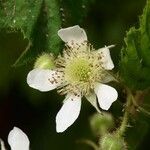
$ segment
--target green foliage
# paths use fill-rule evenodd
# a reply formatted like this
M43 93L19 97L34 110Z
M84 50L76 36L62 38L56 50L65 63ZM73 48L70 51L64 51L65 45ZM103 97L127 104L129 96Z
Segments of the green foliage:
M32 33L32 29L33 29L39 13L40 12L40 8L41 6L42 0L36 1L38 0L31 0L33 1L27 0L28 1L22 0L24 1L16 0L10 0L8 1L0 1L0 8L1 6L0 13L0 18L1 16L0 23L0 28L10 28L13 30L17 29L21 29L24 35L24 37L29 39Z
M140 25L139 29L135 29L133 26L127 33L125 40L126 47L122 48L121 63L120 61L121 73L122 77L124 80L125 84L127 84L130 88L135 89L144 89L150 86L150 75L149 77L150 71L150 58L149 60L150 52L150 0L148 0L147 4L144 10L143 14L140 19Z
M7 1L0 1L0 18L1 16L0 25L0 29L4 29L5 28L13 30L11 31L16 31L20 30L28 41L28 43L25 49L21 55L17 60L14 65L15 66L22 65L30 61L35 59L37 56L43 52L51 52L55 54L56 55L59 53L60 49L61 41L57 34L58 30L60 29L62 24L61 22L63 19L65 13L67 21L68 22L70 22L74 24L78 24L83 18L87 12L87 8L88 6L93 0L88 1L84 0L79 0L75 1L69 0L61 1L61 7L65 10L62 14L62 20L61 19L60 10L61 12L60 5L60 1L58 0L21 0L23 1L17 0L11 0Z
M141 38L141 50L139 51L141 56L142 56L144 65L148 67L150 67L150 58L149 60L150 52L150 0L147 0L147 4L144 10L143 15L140 20L140 24Z
M0 23L0 28L11 28L12 30L19 29L23 32L24 38L27 38L29 42L25 50L18 59L14 65L16 65L15 66L24 64L31 60L35 59L37 56L43 52L53 52L54 54L58 54L59 50L60 40L58 36L57 37L57 32L60 28L61 24L61 21L59 13L59 4L57 0L31 0L33 1L27 0L22 1L18 0L14 1L15 0L11 0L7 2L0 1L1 10L0 14L1 18Z
M31 38L30 38L32 42L32 46L29 47L31 48L26 50L28 51L23 52L23 53L20 57L16 62L15 65L17 64L17 65L23 62L24 63L31 59L35 59L37 56L43 52L51 52L55 54L58 54L59 50L60 40L58 36L57 37L57 32L60 28L61 22L59 14L59 5L56 3L58 2L53 0L49 1L49 0L46 1L47 0L43 1L40 10L40 12L35 23L35 25L32 31Z
M131 150L137 150L137 149L142 142L144 138L147 134L149 129L149 123L147 118L143 115L138 115L138 117L136 117L136 121L133 121L132 119L131 127L128 128L126 134L126 140L128 144L128 149Z

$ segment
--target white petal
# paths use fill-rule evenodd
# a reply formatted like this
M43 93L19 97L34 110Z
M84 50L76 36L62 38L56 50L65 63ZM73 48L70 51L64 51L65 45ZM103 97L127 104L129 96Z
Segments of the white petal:
M108 110L112 104L113 102L117 100L118 94L116 90L112 87L107 85L98 83L95 87L95 89L94 89L96 94L98 98L98 100L100 107L104 110Z
M92 107L93 105L97 111L100 112L99 108L98 108L96 94L94 93L89 94L87 97L86 95L87 100L91 103Z
M106 47L105 47L98 50L98 53L101 55L102 67L104 67L104 69L108 70L112 70L114 67L114 65L110 55L109 47L112 47L110 46Z
M14 127L13 130L11 130L8 136L8 142L11 148L11 150L29 150L29 143L30 143L28 138L26 134L20 129L16 127Z
M0 138L0 144L1 150L6 150L5 147L4 143Z
M73 44L71 44L72 42L80 44L84 42L85 41L87 41L87 36L85 31L77 25L74 26L62 29L61 28L58 32L59 37L70 46Z
M54 71L46 69L34 69L32 70L28 73L27 80L27 82L29 86L35 89L38 89L40 91L49 91L54 89L58 86L60 85L58 81L56 84L56 82L50 82L51 79L53 81L54 79L54 78L56 71Z
M68 127L72 125L78 117L80 112L81 106L81 96L76 96L72 94L69 94L69 96L67 96L62 107L58 113L56 117L56 130L57 132L61 132L65 131Z

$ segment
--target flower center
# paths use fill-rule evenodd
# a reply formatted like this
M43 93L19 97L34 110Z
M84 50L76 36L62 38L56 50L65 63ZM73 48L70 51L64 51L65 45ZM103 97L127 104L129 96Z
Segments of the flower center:
M63 57L61 56L58 58L56 63L59 69L59 71L63 72L63 87L60 87L59 93L60 92L61 94L72 93L76 93L80 92L83 95L88 95L94 88L95 83L97 82L101 82L105 75L104 71L101 65L101 55L95 51L91 45L85 42L79 45L76 45L72 47L66 47L66 48L63 53Z
M65 76L66 80L72 83L83 82L88 82L89 80L89 78L91 71L88 60L87 60L84 58L79 58L81 57L77 58L75 58L77 57L73 58L73 60L70 60L67 64L65 68Z

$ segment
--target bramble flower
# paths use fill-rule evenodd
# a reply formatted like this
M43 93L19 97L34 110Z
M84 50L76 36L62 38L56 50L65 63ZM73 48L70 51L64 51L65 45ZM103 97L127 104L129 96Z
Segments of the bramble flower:
M104 84L112 80L112 77L109 75L107 70L113 70L114 66L110 56L109 48L113 47L113 45L99 49L96 51L93 47L87 40L87 36L84 30L77 25L72 27L61 29L58 32L59 37L66 43L66 47L63 52L62 57L60 54L56 60L56 69L46 69L36 68L30 71L27 77L27 82L30 87L37 89L41 91L48 91L57 88L60 94L67 94L62 107L58 113L56 117L56 128L57 132L62 132L66 130L70 125L72 125L79 115L81 107L81 99L84 95L88 101L99 111L99 106L104 110L108 110L113 102L117 99L118 95L117 91L112 87ZM99 105L97 106L97 100Z
M8 137L8 142L11 148L11 150L29 150L29 145L30 143L28 138L26 134L20 129L16 127L14 127L13 130L10 131ZM2 150L6 150L4 144L5 143L1 140L0 139L1 149Z

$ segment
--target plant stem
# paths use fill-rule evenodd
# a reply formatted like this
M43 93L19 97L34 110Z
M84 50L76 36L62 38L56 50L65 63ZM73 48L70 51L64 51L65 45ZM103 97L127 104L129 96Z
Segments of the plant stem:
M122 136L124 133L126 129L128 123L129 109L130 106L132 101L132 99L133 97L131 92L128 88L127 91L127 100L125 108L125 111L122 122L119 128L116 133L118 136Z

